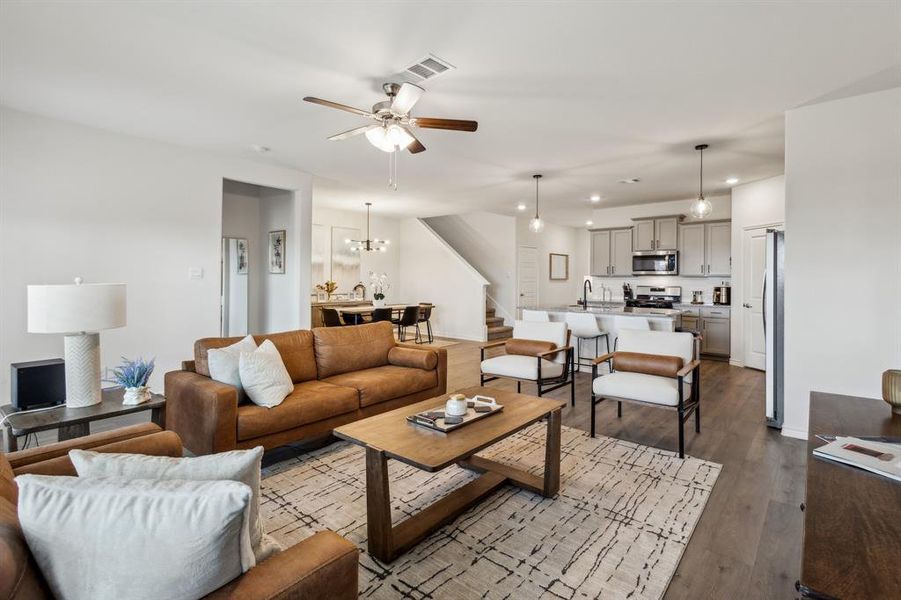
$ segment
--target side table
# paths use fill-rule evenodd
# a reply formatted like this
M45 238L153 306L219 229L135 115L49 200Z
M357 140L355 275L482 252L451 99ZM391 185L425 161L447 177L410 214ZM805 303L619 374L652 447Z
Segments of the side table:
M0 418L7 417L3 423L6 433L5 452L12 452L18 449L17 437L53 429L58 430L58 440L61 441L89 435L91 422L148 410L151 412L151 421L161 427L165 428L165 397L154 393L149 401L136 405L123 405L124 392L123 388L107 388L102 391L102 401L96 405L80 408L69 408L63 405L51 409L32 412L15 412L10 405L0 406Z

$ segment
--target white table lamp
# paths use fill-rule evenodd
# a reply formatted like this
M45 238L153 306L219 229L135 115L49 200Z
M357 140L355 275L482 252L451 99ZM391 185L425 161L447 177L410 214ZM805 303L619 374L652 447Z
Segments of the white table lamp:
M74 284L56 285L27 285L27 329L29 333L65 333L65 352L66 406L72 408L91 406L101 401L101 371L99 331L126 326L126 284L83 284L81 278L76 278Z

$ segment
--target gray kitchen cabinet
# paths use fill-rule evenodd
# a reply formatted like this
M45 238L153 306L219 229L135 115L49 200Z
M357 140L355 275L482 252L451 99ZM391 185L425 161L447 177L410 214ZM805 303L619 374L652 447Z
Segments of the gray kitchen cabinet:
M608 229L601 231L595 231L591 233L591 261L590 270L592 276L604 277L610 275L611 255L611 233Z
M706 224L706 254L707 276L731 277L731 222L716 222Z
M702 335L701 348L701 353L705 354L728 357L731 352L731 342L730 319L726 310L725 317L713 316L704 316L705 311L702 310L702 315L700 318L700 330Z
M693 316L687 314L683 314L681 318L681 327L683 331L697 331L699 326L699 317Z
M705 235L706 226L702 223L693 223L680 226L679 255L679 275L701 277L706 274Z
M677 217L667 217L665 218L655 219L655 249L672 250L676 250L678 241L678 225L679 221Z
M731 277L731 221L715 221L717 222L683 224L679 226L679 275L689 277Z
M592 276L600 277L617 276L631 276L632 234L631 228L608 230L591 231L591 263L590 268Z
M611 231L610 250L611 255L610 259L611 269L611 274L615 276L632 276L632 228Z
M655 234L654 219L637 221L634 227L633 240L633 250L638 251L646 251L654 249L655 239Z
M637 220L634 228L633 243L633 250L637 251L660 250L676 250L678 246L678 230L679 216L656 218Z

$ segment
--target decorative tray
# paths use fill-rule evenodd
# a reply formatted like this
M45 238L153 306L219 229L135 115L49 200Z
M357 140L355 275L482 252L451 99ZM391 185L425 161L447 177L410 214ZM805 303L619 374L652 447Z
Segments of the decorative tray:
M466 399L467 405L467 413L460 416L460 422L446 423L445 406L440 405L434 409L407 416L407 420L414 424L445 433L459 428L483 418L499 412L503 409L503 405L497 404L494 398L477 395L475 397Z

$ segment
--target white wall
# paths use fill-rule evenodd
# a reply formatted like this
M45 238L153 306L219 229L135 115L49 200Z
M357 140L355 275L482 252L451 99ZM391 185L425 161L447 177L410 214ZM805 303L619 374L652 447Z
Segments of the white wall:
M366 298L371 299L372 294L369 278L369 272L386 273L392 286L386 294L386 300L390 302L397 281L399 255L404 251L400 239L400 223L398 219L383 216L373 213L371 217L371 235L379 239L386 239L391 242L386 252L363 252L360 257L360 279L367 289ZM332 226L356 228L365 236L366 226L365 207L361 205L361 211L347 211L320 207L313 204L313 223L327 227L329 232L329 241ZM330 273L331 246L329 244L325 251L325 271L327 278ZM350 292L353 290L338 290L338 292Z
M795 109L786 113L786 220L785 411L784 434L805 437L808 429L809 395L811 390L880 398L880 376L885 369L901 367L901 146L901 87L885 91ZM838 282L850 282L856 290L852 297L837 292ZM885 404L886 419L891 414Z
M261 257L265 256L267 249L261 238L260 231L260 208L259 191L258 187L236 182L226 181L223 186L222 209L222 236L248 239L248 272L246 276L248 293L246 300L249 305L247 321L248 332L262 332L261 320L262 310L261 294L262 286L261 282L266 264Z
M128 326L102 333L102 365L115 366L121 356L157 357L157 371L150 384L161 391L163 373L179 366L181 360L191 358L193 342L200 337L218 335L223 178L297 191L293 218L299 239L310 239L311 176L302 172L109 132L2 108L0 112L0 311L0 397L5 401L9 390L8 363L63 355L63 336L26 333L26 284L63 283L79 275L89 282L122 282L128 285ZM309 292L309 244L298 244L292 263L298 266L298 293L305 297ZM189 279L189 268L203 268L202 279ZM299 326L309 326L308 311L296 315Z
M744 290L743 247L745 230L785 223L785 175L778 176L734 187L732 191L732 285L731 354L730 363L739 366L744 366L744 310L742 306Z
M517 231L516 218L487 212L477 212L464 214L428 218L424 221L490 282L488 290L489 301L497 310L496 315L504 318L507 325L512 325L516 317L517 296L516 285L516 239Z
M538 276L538 305L550 307L574 303L581 293L582 278L580 273L575 270L580 257L585 256L588 249L577 228L545 222L545 229L540 233L534 233L528 229L530 217L519 217L517 221L517 246L529 246L537 249L539 271ZM549 257L549 253L566 254L570 256L570 275L568 280L549 280Z
M671 201L606 208L596 208L592 213L592 228L630 227L634 225L633 219L651 217L682 214L686 216L684 223L695 221L690 215L690 209L695 198ZM731 218L731 200L729 195L707 197L713 208L711 215L704 220L719 220Z
M408 303L430 302L436 305L431 320L435 336L481 341L487 340L487 330L485 322L486 288L489 282L482 276L421 219L403 219L400 223L400 243L404 250L399 255L399 272L396 301Z
M309 268L310 236L300 240L295 225L294 193L264 187L260 193L259 228L260 250L254 263L261 272L260 308L259 323L261 332L266 333L298 329L300 325L300 294L299 275L295 261L303 259ZM269 273L269 231L285 230L285 273ZM308 307L305 301L302 312L308 315ZM301 242L307 252L301 255L300 248Z

